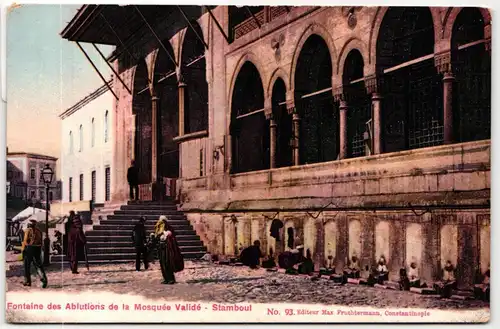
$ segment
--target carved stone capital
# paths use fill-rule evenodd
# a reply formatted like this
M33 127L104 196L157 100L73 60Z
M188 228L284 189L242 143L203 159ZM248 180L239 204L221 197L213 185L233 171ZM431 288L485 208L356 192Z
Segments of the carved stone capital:
M345 101L346 99L346 95L345 95L343 86L340 86L332 88L332 93L335 101L338 102Z
M371 75L365 78L365 86L368 94L370 94L379 93L381 88L380 88L382 80L381 77L374 74L375 75Z
M295 104L293 100L292 99L288 99L287 101L286 99L286 107L288 114L292 114L295 110Z
M451 61L451 53L449 50L436 54L434 58L434 63L438 73L443 74L447 72L451 72L452 68Z
M273 118L272 108L268 108L270 107L264 109L264 113L267 121L268 120L269 120Z
M486 39L485 44L485 50L491 54L491 38L487 38L489 39Z

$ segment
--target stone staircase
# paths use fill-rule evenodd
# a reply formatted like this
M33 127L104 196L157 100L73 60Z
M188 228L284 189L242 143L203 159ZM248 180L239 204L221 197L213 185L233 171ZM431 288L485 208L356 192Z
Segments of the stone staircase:
M97 212L98 218L93 217L93 225L91 231L87 228L85 232L88 244L88 255L89 263L118 263L135 261L135 251L131 237L133 228L141 216L146 216L146 230L148 235L154 231L154 227L160 215L165 215L175 231L177 240L182 253L185 259L192 259L201 258L206 252L206 248L184 214L177 210L177 206L173 200L164 201L129 201L126 205L103 207ZM65 262L67 257L60 255L55 255L51 257L51 263Z

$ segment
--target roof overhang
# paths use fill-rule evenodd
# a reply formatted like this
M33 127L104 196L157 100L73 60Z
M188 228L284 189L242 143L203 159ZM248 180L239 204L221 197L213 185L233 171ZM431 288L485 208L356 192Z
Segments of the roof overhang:
M83 5L61 33L62 38L72 41L116 46L120 46L122 41L126 45L133 39L139 37L148 28L141 16L138 12L135 5ZM184 12L189 20L196 20L200 18L204 12L203 6L150 5L142 5L137 6L148 23L154 28L161 23L167 23L170 28L168 30L168 35L174 35L180 30L184 28L188 25L179 8Z

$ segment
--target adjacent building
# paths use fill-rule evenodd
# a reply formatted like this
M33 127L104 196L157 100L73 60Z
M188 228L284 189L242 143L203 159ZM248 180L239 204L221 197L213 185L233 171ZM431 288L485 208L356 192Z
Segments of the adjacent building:
M50 156L32 153L20 152L7 152L7 192L8 196L23 200L29 203L35 204L39 202L44 203L46 200L46 186L41 175L41 171L48 165L54 171L54 176L49 191L49 201L60 200L60 194L61 184L56 178L56 164L58 159Z
M367 269L383 255L388 261L392 279L398 277L400 268L415 262L424 281L438 280L446 260L455 264L460 285L471 287L477 272L485 272L490 262L491 13L486 9L453 7L298 7L276 6L245 7L225 6L140 6L90 5L82 7L64 30L61 37L73 41L117 46L110 58L116 72L113 82L114 139L109 151L113 158L111 200L124 201L128 198L126 173L131 160L136 160L141 172L141 191L151 191L168 179L176 181L175 197L211 253L231 254L259 239L264 249L278 252L304 243L318 266L335 265L339 270L355 255ZM285 223L279 241L270 235L270 225L276 218ZM90 168L72 173L73 189L78 189L78 174L88 177ZM74 134L80 122L71 127ZM71 141L67 127L64 133Z
M114 141L113 120L113 105L112 94L105 85L93 92L65 111L60 116L62 123L61 132L62 136L61 157L61 178L64 184L64 188L62 192L62 203L80 201L93 201L93 203L103 203L110 200L110 188L112 179L113 145Z

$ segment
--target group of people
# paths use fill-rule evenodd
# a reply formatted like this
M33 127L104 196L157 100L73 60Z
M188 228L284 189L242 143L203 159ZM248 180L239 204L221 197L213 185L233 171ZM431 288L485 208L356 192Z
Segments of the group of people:
M155 226L155 230L148 238L145 227L146 217L141 217L139 221L135 226L132 233L132 237L136 252L136 270L140 271L141 263L141 259L144 264L145 269L148 269L150 252L154 249L158 252L158 256L160 264L164 284L173 284L176 282L174 273L184 270L184 261L176 239L174 230L167 220L167 216L160 216ZM37 222L32 220L25 231L22 246L22 253L24 265L24 286L31 286L31 265L34 265L42 283L42 287L47 287L47 279L41 258L43 237L41 230L37 228ZM78 262L87 260L86 247L87 240L83 228L83 223L79 214L71 211L65 226L65 233L62 239L63 248L69 261L72 273L78 275Z
M31 286L31 267L33 264L42 283L43 288L47 287L47 279L41 258L42 252L43 234L37 226L37 220L31 220L28 224L27 228L24 232L24 236L21 248L21 252L24 265L24 286ZM83 229L83 224L80 216L72 210L65 225L65 234L63 237L63 246L70 263L72 273L78 274L78 260L85 260L85 251L86 238Z
M167 217L162 215L155 225L154 233L148 237L145 226L146 221L146 217L141 217L138 223L134 227L132 233L132 239L136 253L136 271L140 271L141 267L141 259L144 264L146 271L149 267L150 254L155 248L157 252L164 284L176 284L175 273L182 271L184 268L184 260L176 239L174 228L167 222Z

